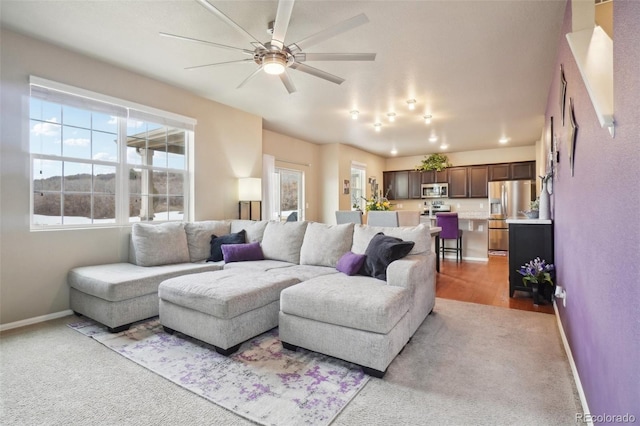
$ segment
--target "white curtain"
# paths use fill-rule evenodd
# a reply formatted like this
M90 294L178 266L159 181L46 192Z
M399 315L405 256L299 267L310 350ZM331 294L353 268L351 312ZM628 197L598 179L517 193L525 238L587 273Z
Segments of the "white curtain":
M277 182L275 178L275 157L267 154L263 154L263 160L262 193L262 216L264 220L277 220L278 218L277 208L275 199L276 199L276 187Z

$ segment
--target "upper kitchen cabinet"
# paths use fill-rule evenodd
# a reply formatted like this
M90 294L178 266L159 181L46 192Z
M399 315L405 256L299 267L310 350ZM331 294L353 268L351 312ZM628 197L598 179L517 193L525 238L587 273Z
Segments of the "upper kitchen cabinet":
M408 174L409 194L409 198L414 199L421 199L421 190L422 176L420 171L409 171Z
M531 161L526 162L522 162L498 164L489 165L489 181L514 180L529 180L535 178L535 162Z
M445 169L441 171L430 170L432 171L424 171L421 173L422 177L422 183L426 184L437 183L448 183L448 171L449 170Z
M453 167L448 169L449 198L467 198L469 193L468 182L468 167Z
M488 198L488 166L468 166L469 190L469 198Z
M529 180L531 179L535 179L535 162L523 162L519 163L510 163L511 175L511 179L516 180L525 179Z
M387 199L391 200L402 199L409 199L409 171L392 171L390 172L383 172L383 196L386 194Z
M387 199L391 200L395 200L395 192L394 188L395 184L395 171L390 171L388 172L383 172L383 185L382 194L384 195L386 194Z

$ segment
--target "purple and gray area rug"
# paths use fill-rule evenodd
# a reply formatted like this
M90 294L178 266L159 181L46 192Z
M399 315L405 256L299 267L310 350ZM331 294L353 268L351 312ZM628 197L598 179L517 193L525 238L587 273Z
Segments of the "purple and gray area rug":
M157 318L134 325L130 330L115 334L109 333L106 328L88 319L84 320L68 325L73 329L92 338L129 359L171 381L245 418L264 425L328 425L363 387L369 379L358 366L316 353L299 349L295 352L283 349L278 336L278 330L274 329L242 344L240 350L228 358L220 355L207 344L178 333L172 335L165 333Z

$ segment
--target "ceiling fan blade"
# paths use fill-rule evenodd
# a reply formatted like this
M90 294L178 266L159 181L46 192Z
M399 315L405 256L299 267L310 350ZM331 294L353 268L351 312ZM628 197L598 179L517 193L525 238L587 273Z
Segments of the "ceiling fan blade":
M345 80L329 73L304 64L294 62L289 66L292 68L306 73L326 80L338 84L342 84Z
M241 34L246 38L249 39L251 44L257 43L260 47L264 48L263 44L239 25L214 6L207 0L196 0L197 2L210 12L217 16L221 20Z
M281 50L284 46L284 42L294 4L294 0L279 0L278 5L271 43L274 46Z
M298 53L294 55L296 62L315 61L374 61L376 57L376 53Z
M222 62L209 64L200 65L183 68L186 70L192 70L200 68L208 67L213 66L223 65L237 63L256 63L251 59L241 59L243 60L238 60Z
M326 29L288 46L289 49L293 52L297 52L326 40L337 35L369 22L368 18L365 14L361 14L334 25Z
M247 55L253 56L255 52L248 50L220 44L203 40L182 36L161 32L160 31L159 35L165 37L172 38L180 40L203 44L215 47L236 51L238 51Z
M241 88L248 83L248 82L262 71L262 66L260 66L244 80L237 86L237 89Z
M280 73L280 78L282 82L286 88L289 94L296 92L296 89L289 75L286 70L281 74Z

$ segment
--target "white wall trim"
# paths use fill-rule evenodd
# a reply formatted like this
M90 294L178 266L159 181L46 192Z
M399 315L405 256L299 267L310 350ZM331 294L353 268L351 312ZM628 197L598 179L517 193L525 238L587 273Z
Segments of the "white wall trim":
M553 304L558 327L560 333L564 348L568 358L574 379L580 399L583 411L586 414L590 414L590 412L584 391L573 357L571 349L567 340L555 300L554 300ZM585 423L590 426L594 426L593 421L590 419Z
M67 310L59 312L36 317L27 319L5 324L0 325L0 332L13 329L30 325L47 321L71 315L73 314L73 310Z

